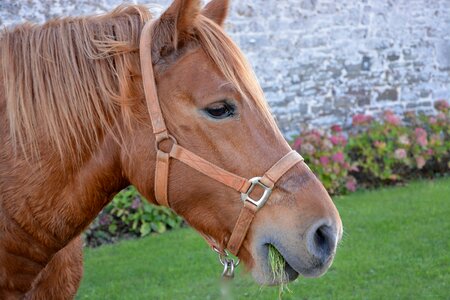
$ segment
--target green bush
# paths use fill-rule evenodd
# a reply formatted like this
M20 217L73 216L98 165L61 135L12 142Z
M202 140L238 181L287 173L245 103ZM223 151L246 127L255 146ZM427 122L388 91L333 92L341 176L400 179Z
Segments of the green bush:
M124 238L141 237L146 236L153 232L156 233L162 233L169 229L182 227L183 223L183 219L175 214L173 211L166 207L152 205L139 194L132 185L119 193L114 198L103 210L85 233L85 240L88 245L93 246L97 246L106 243L112 243L119 239Z

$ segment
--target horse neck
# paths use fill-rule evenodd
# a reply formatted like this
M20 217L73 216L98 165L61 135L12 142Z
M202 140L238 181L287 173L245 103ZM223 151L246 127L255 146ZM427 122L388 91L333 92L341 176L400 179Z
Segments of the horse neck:
M11 287L16 288L23 287L27 290L44 265L48 263L55 254L84 230L100 211L111 199L113 195L128 184L122 175L119 156L120 152L117 144L111 137L105 137L97 150L77 168L64 169L65 166L56 161L46 160L38 166L7 154L12 149L7 145L0 150L0 254L0 265L3 265L5 274L14 274L17 270L17 266L27 266L27 276L10 276L5 279ZM2 298L2 289L4 281L0 280L0 298ZM1 108L0 115L3 115Z
M120 157L121 153L119 144L110 136L106 135L96 149L79 164L68 162L61 163L60 158L56 155L47 155L43 154L39 163L28 162L13 156L7 161L3 161L0 170L0 174L5 180L0 185L1 199L4 212L7 217L36 230L32 234L40 244L48 245L49 249L57 250L65 245L72 239L81 233L92 221L115 194L129 184L123 175ZM10 176L13 180L8 180Z
M77 172L73 174L65 193L64 194L65 201L70 202L70 205L76 209L79 217L77 230L71 234L76 236L89 225L100 212L112 199L114 195L130 184L124 176L120 157L121 153L120 146L115 139L107 135L99 145L98 149L92 153L89 159L84 162L79 168Z

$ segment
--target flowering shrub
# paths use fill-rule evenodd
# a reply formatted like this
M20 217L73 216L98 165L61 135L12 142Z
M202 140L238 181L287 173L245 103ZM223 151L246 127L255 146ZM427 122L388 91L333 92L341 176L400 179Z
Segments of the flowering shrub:
M429 173L436 172L446 172L450 167L449 161L450 159L450 108L448 103L444 100L435 101L435 107L438 112L438 114L434 116L428 116L422 115L418 117L412 114L409 117L415 128L415 135L417 142L415 147L413 150L415 153L418 166L422 165L428 168Z
M97 246L104 243L110 243L125 237L140 237L148 235L153 232L158 233L163 233L168 229L181 227L183 223L182 218L176 215L173 211L168 208L160 206L155 206L146 201L135 189L131 186L118 193L114 198L103 210L85 233L85 240L88 245L93 246Z
M396 181L400 179L402 174L410 169L413 165L413 158L415 157L408 152L417 139L411 137L410 128L404 125L402 120L391 111L386 111L381 121L371 120L365 124L353 123L353 129L347 150L351 158L356 164L360 172L356 176L359 181L363 181L366 184L376 184L380 182L392 181ZM420 140L427 139L421 135Z
M368 185L400 181L410 177L426 173L444 172L448 171L448 159L450 151L449 136L449 124L448 107L441 105L437 101L437 108L441 110L437 116L428 116L422 115L418 116L414 113L406 113L403 121L400 117L389 111L385 112L381 121L372 121L363 128L358 123L353 130L347 150L351 158L359 168L360 173L355 175L358 180Z
M423 176L432 176L437 173L445 173L450 171L450 104L444 100L435 101L435 107L439 114L433 116L419 115L413 112L405 113L403 118L390 111L385 111L380 120L375 120L372 116L361 114L353 115L352 124L346 137L339 125L334 125L327 131L312 130L304 132L293 141L293 147L301 153L310 167L331 194L342 193L355 190L357 185L369 187L398 182L414 177Z
M342 129L338 124L332 127L330 132L325 132L317 130L308 131L296 138L293 144L293 148L304 155L305 160L324 185L327 190L333 194L346 192L347 190L354 191L356 188L356 181L354 177L349 175L349 171L354 169L349 162L344 150L347 143L347 139L343 133Z

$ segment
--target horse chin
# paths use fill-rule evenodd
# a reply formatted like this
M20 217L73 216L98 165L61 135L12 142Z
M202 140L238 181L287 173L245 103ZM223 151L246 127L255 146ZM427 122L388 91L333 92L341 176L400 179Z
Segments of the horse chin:
M258 284L265 285L279 285L283 283L288 283L297 279L299 275L306 277L319 277L327 271L333 260L333 256L325 263L319 263L312 259L303 260L296 256L296 257L289 254L283 247L270 243L270 244L276 248L283 258L285 262L284 269L285 276L281 278L275 278L272 271L269 260L269 243L260 245L256 250L254 255L255 263L251 272L254 279Z

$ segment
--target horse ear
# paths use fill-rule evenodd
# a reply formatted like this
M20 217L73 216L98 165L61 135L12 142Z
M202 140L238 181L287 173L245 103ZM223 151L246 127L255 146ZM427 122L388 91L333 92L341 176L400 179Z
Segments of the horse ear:
M202 9L201 14L210 19L220 26L223 26L223 24L227 16L228 12L229 4L229 0L212 0Z
M186 42L192 34L196 17L197 17L200 12L200 0L175 0L165 12L160 17L155 25L153 37L152 54L156 60L171 53L176 50Z

